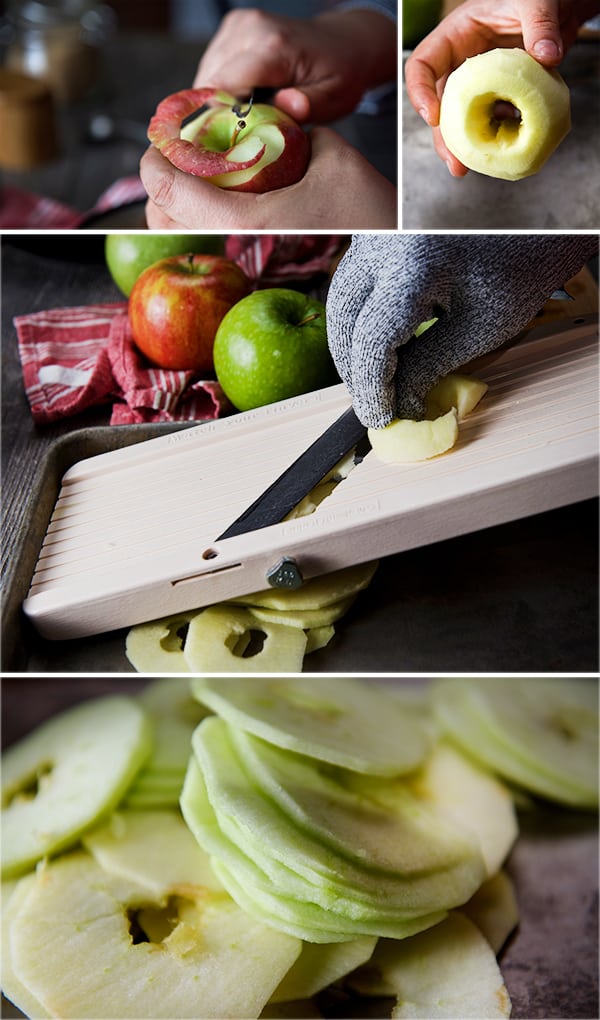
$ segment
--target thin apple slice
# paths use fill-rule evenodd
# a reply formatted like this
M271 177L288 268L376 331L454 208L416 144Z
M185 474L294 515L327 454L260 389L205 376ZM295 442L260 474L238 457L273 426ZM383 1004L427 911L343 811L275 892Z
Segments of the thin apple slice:
M310 579L296 590L284 590L271 588L236 598L228 601L251 607L257 606L271 609L287 611L304 610L318 610L366 589L372 580L378 565L377 561L370 562L349 567Z
M249 607L252 614L259 621L278 623L284 623L289 626L293 626L306 630L313 628L328 626L342 618L349 610L355 599L356 595L351 595L317 609L294 609L282 610L256 606Z
M4 878L17 876L35 865L40 859L73 845L82 833L116 806L151 753L152 745L152 728L148 715L135 700L124 695L114 695L81 703L50 719L4 753L2 764L2 874Z
M164 880L160 898L153 898L145 886L105 872L88 853L76 852L59 858L35 875L35 884L11 926L11 949L14 972L51 1014L63 1018L184 1018L205 1017L258 1017L268 999L301 951L301 942L259 923L237 907L226 893L206 889L190 881L174 887L171 881L172 853L163 858Z
M395 776L416 768L424 759L430 747L429 732L413 718L408 719L400 704L381 687L350 677L327 676L316 678L287 678L255 677L250 685L244 678L224 678L196 677L191 685L193 695L233 725L282 747L349 769L371 774Z
M394 1020L401 1018L419 1018L423 1020L467 1018L510 1018L511 1002L493 951L475 925L465 917L453 912L436 927L401 942L381 940L364 971L358 970L352 978L352 987L367 994L396 995L397 1001L391 1015Z
M138 694L138 698L143 706L154 718L173 717L189 725L193 728L211 711L200 704L191 694L189 676L174 677L169 676L154 679Z
M440 813L471 833L478 839L489 877L497 873L506 859L518 835L518 824L512 796L504 785L473 761L449 744L440 741L435 747L423 768L413 780L413 788L430 804L435 805Z
M488 390L488 384L476 378L453 373L442 378L427 394L426 401L428 417L435 417L449 411L452 407L456 408L459 423L473 411Z
M271 997L271 1004L308 999L343 977L370 959L377 943L377 937L365 936L348 942L318 945L304 942L300 955Z
M598 803L598 686L596 680L530 677L525 681L519 678L488 678L476 680L447 680L438 682L433 691L433 707L440 724L452 739L502 777L535 794L575 807L594 809Z
M175 811L150 811L142 813L119 810L102 826L96 827L84 836L83 843L104 871L145 886L156 899L163 895L165 888L165 877L167 873L170 891L191 885L217 891L222 888L211 867L208 855L200 847L179 813Z
M307 641L305 655L308 655L327 646L333 638L335 634L335 628L331 625L327 626L323 626L310 628L306 633Z
M10 941L10 932L13 920L25 901L28 893L35 881L35 875L31 874L18 880L2 883L2 938L1 961L1 987L3 996L16 1006L30 1020L45 1020L51 1015L40 1003L25 984L18 979L12 967Z
M519 923L519 910L514 886L506 871L500 871L485 882L469 901L460 908L460 913L465 915L477 926L497 956L506 941Z
M190 624L184 649L184 656L190 672L199 673L240 672L301 672L306 646L306 636L303 631L295 627L264 621L258 621L249 611L242 608L229 606L212 606L197 615ZM244 657L244 652L253 634L263 635L264 642L261 649L254 654Z
M228 727L217 716L204 721L195 732L193 741L194 757L200 768L209 799L221 829L231 842L243 849L245 855L255 861L268 877L281 884L282 865L318 889L312 892L312 900L337 909L336 898L350 899L350 905L343 903L344 913L351 917L367 917L366 909L387 905L399 919L413 915L442 911L467 901L485 878L484 864L476 841L466 833L463 858L448 867L427 873L402 876L373 869L366 856L363 862L343 855L295 824L291 818L253 785L233 746ZM295 895L298 886L283 882L280 887ZM442 828L440 839L445 835Z
M126 656L138 672L147 673L179 673L189 671L183 652L183 646L188 627L192 619L197 615L197 611L178 614L147 623L137 625L129 630L126 639Z
M318 761L279 748L238 729L230 728L229 735L240 759L256 787L275 802L299 827L340 852L345 856L373 869L406 877L450 868L473 854L473 842L465 832L465 825L454 825L443 811L430 810L432 795L417 798L408 785L400 781L378 781L371 778L357 784L355 773L320 765ZM433 786L437 777L431 776Z

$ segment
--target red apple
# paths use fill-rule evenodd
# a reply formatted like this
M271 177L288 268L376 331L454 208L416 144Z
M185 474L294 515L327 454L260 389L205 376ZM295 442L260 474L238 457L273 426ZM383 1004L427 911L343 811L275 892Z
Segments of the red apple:
M137 346L148 359L158 367L207 373L213 371L213 347L216 330L227 311L250 291L250 283L241 268L221 255L187 254L164 258L150 266L138 277L129 297L129 316L133 338Z
M188 173L205 178L221 188L258 193L279 189L297 182L305 173L310 157L310 143L307 135L295 121L276 107L264 104L255 104L241 122L231 110L236 101L232 96L214 89L189 89L171 95L160 103L149 125L148 138L175 167ZM182 122L205 106L209 107L182 128Z

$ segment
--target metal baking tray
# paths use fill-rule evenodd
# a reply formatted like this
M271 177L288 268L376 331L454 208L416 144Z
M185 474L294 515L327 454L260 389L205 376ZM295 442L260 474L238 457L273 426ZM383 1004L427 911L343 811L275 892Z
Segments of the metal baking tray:
M520 925L500 954L500 967L512 1001L512 1019L598 1018L598 845L597 816L540 804L519 812L521 834L506 867L515 885L521 918ZM77 678L57 678L51 683L40 677L4 679L3 686L2 720L5 745L23 736L44 719L83 699L121 690L130 694L139 691L147 681L138 676L123 678L89 678L84 687ZM319 1005L324 1017L390 1017L391 1000L355 1001L343 995L322 995ZM380 678L386 684L427 684L427 678ZM1 1016L18 1018L23 1015L3 999Z

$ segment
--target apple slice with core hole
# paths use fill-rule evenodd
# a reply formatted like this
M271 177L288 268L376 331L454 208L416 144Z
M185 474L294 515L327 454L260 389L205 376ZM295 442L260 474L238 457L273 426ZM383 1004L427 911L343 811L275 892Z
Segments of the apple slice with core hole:
M465 166L482 174L511 181L522 179L539 171L570 130L570 104L569 89L558 72L544 67L524 50L517 48L497 48L466 59L448 78L442 95L440 115L440 130L446 146Z
M160 897L154 897L144 885L104 871L90 855L80 852L63 856L35 875L35 883L11 927L12 962L16 974L50 1013L63 1018L133 1017L192 1018L201 1014L204 1018L256 1017L301 951L301 942L258 922L237 907L227 894L195 884L194 875L181 886L170 883L173 851L161 859L164 875Z
M307 135L294 120L278 108L262 104L254 105L243 120L236 118L231 109L236 102L235 98L212 88L182 90L164 99L158 106L148 128L148 138L170 162L180 170L201 177L222 188L258 193L274 190L296 183L305 173L310 156L310 143ZM190 121L190 117L204 106L210 107Z
M211 606L193 618L190 624L183 652L189 671L195 673L218 672L301 672L307 642L305 633L298 628L266 621L258 621L252 613L240 607L224 606ZM256 652L252 652L251 643L255 635L263 644Z
M84 702L50 719L4 753L2 763L2 877L13 877L34 866L40 859L74 844L82 833L113 808L122 798L152 750L152 727L148 715L134 699L123 695L115 695Z

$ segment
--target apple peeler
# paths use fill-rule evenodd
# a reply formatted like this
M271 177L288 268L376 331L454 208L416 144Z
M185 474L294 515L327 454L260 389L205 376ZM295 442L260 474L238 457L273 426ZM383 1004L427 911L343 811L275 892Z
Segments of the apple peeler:
M426 462L385 465L369 450L310 515L241 529L227 537L228 528L270 492L277 491L280 479L306 469L314 458L302 455L351 409L350 395L342 384L79 461L65 473L23 609L45 638L72 638L117 629L264 589L270 583L292 587L311 577L593 497L598 491L598 319L594 314L541 325L511 343L464 368L490 387L478 407L461 423L457 444L450 452ZM305 493L315 479L311 472L302 476Z

